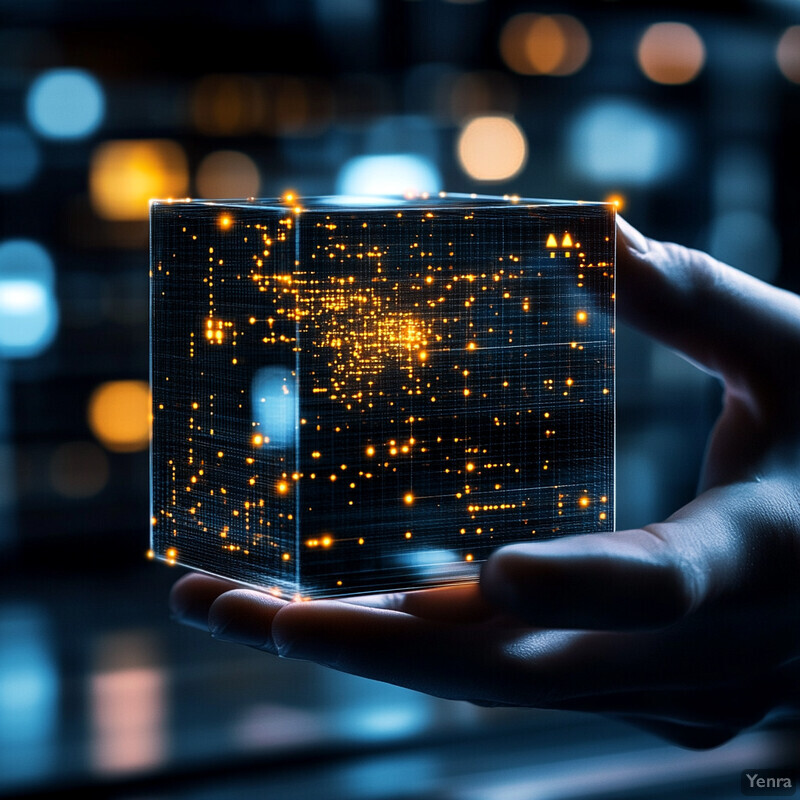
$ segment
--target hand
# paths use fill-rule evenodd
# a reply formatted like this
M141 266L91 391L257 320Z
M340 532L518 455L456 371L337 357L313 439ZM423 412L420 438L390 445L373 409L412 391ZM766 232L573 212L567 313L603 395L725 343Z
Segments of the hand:
M724 407L711 435L697 498L664 521L639 529L505 546L484 563L479 584L341 601L286 602L212 578L191 574L178 581L170 599L175 616L223 639L448 698L490 705L515 705L594 711L629 721L686 747L714 747L774 711L797 706L800 693L800 318L800 299L719 263L703 253L649 240L619 219L619 312L630 322L725 381Z

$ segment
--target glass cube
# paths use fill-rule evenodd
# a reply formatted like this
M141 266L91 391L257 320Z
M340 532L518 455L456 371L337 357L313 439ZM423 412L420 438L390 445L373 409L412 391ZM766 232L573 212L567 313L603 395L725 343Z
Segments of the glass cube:
M451 195L411 199L320 197L293 201L157 201L151 207L152 556L288 596L318 597L413 589L475 580L481 563L499 546L570 534L612 530L614 514L614 302L615 210L612 204Z

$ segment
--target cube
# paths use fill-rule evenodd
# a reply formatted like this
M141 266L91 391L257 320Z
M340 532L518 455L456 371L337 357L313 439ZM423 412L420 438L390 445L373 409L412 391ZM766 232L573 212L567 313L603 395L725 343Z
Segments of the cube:
M151 299L152 471L151 556L290 597L306 598L400 591L476 580L482 562L499 546L571 534L612 530L614 515L614 299L615 207L610 204L442 194L434 197L398 198L317 197L298 200L158 201L152 203Z

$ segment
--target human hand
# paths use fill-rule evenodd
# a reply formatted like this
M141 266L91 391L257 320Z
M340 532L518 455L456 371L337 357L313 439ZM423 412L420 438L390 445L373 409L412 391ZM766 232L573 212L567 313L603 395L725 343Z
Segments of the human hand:
M626 320L721 378L725 387L724 406L710 438L697 498L664 521L638 529L505 546L484 563L479 584L347 600L292 603L207 576L187 575L176 583L170 599L174 615L180 620L210 631L215 637L444 697L491 705L516 705L591 711L619 717L685 746L716 746L773 711L797 704L800 672L800 414L800 299L726 266L697 251L646 239L623 220L618 223L619 312Z

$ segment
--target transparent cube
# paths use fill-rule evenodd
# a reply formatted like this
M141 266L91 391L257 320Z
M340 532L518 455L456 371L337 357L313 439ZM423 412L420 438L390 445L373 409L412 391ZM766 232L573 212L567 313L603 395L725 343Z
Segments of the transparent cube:
M450 195L427 198L306 198L301 201L161 201L152 203L151 374L153 405L151 546L154 557L292 597L353 595L458 583L476 579L481 564L499 545L612 529L614 489L614 206L606 204Z

